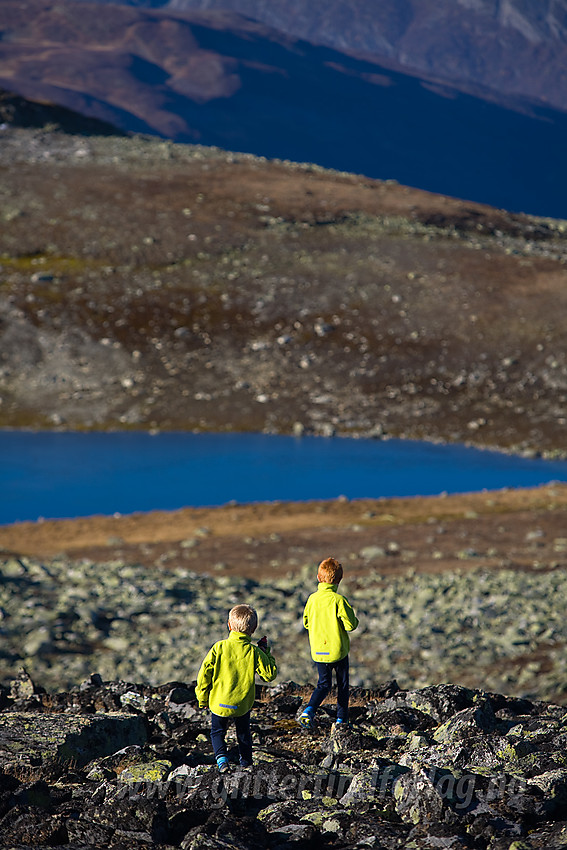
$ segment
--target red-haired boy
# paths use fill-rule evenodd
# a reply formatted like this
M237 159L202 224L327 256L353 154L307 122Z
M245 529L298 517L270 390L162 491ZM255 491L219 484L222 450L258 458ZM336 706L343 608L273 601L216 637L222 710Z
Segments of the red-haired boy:
M343 576L343 568L337 559L328 557L319 564L317 576L319 584L316 592L310 595L305 606L303 617L304 628L308 629L312 658L317 665L318 683L307 706L299 717L300 724L307 729L311 727L315 713L331 689L333 669L337 680L337 723L347 723L349 708L349 657L350 641L348 633L356 628L359 622L354 610L346 598L337 593L337 588Z

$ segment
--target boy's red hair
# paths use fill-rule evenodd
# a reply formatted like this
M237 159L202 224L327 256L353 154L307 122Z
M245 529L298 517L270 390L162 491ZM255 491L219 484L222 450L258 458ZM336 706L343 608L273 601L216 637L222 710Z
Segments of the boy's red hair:
M338 584L343 577L343 570L342 566L336 558L328 557L321 562L319 566L317 575L318 581L333 584Z

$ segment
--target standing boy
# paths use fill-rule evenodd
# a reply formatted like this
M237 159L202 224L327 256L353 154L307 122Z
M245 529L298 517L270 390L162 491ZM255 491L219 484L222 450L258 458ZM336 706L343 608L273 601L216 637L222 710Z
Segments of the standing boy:
M256 672L264 681L272 681L277 675L276 663L267 645L267 638L263 637L255 647L249 638L257 628L258 620L256 612L249 604L239 604L230 610L228 618L229 637L214 644L205 658L198 673L196 689L196 697L201 708L209 707L211 711L211 741L219 770L223 773L229 769L229 765L225 738L229 720L234 717L241 765L245 767L252 765L252 742L250 724L250 712L255 699L255 676Z
M319 584L316 592L310 595L305 606L303 618L304 627L308 629L312 658L316 663L318 674L318 683L308 704L298 720L304 728L310 728L316 711L331 689L333 669L337 680L337 723L347 723L349 706L349 660L348 656L350 645L348 633L356 628L359 622L352 607L346 598L337 593L337 588L343 576L343 566L334 558L328 557L319 564L317 576Z

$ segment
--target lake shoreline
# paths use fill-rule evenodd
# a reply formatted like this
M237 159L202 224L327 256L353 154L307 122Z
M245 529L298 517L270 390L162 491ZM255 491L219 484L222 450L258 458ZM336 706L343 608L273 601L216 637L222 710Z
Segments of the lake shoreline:
M448 567L463 566L463 558L446 556L426 541L432 536L426 527L443 526L443 541L465 547L478 534L498 552L498 557L513 560L518 568L530 567L530 557L508 551L508 535L520 551L526 526L546 522L550 535L562 536L567 502L567 484L551 483L540 487L401 498L312 500L301 502L272 501L246 504L232 503L217 507L188 507L170 511L155 511L14 523L0 527L0 546L4 551L41 558L64 554L69 557L103 560L119 556L148 565L182 560L191 562L191 568L206 572L221 563L228 574L262 576L271 572L262 563L274 558L293 557L295 551L316 561L330 550L337 551L346 562L353 550L373 545L386 547L395 537L407 539L416 555L404 563L393 555L384 562L397 571L406 569L438 571ZM369 565L358 555L350 559L352 570L362 575ZM509 523L504 550L500 545L503 535L495 520ZM490 565L496 556L484 556L479 552L473 561Z

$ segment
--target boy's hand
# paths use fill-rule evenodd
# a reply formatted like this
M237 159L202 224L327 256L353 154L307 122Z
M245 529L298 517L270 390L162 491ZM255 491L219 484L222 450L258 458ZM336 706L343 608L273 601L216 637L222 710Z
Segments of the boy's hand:
M258 642L258 646L261 650L266 651L268 647L268 641L267 636L264 635Z

